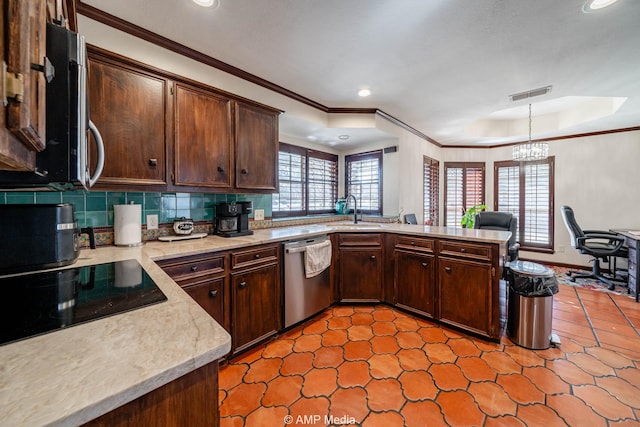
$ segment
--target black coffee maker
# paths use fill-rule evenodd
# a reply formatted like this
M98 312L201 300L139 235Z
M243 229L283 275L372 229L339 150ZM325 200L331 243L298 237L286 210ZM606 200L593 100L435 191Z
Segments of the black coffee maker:
M237 236L252 235L253 231L249 229L248 215L253 211L252 201L240 201L238 202L224 202L216 204L215 230L215 234L225 237L232 237Z

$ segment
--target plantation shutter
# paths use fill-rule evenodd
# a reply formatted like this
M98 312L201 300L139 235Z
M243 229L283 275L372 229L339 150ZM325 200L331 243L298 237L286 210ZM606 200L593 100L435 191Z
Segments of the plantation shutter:
M346 189L347 194L352 194L357 198L359 210L364 213L375 214L382 214L382 151L366 153L345 156L346 178Z
M495 163L495 184L494 188L495 200L495 210L511 212L518 217L518 240L522 248L530 250L545 250L553 248L553 180L554 158L550 157L544 160L528 162L521 162L508 161Z
M308 211L315 213L326 213L335 211L335 203L337 200L338 176L338 167L337 156L309 150L308 155Z
M423 196L424 204L423 208L424 224L427 225L439 225L439 162L424 155L423 162Z
M460 223L463 213L469 208L479 204L483 204L485 196L484 190L485 178L485 168L484 163L445 163L445 173L446 177L445 186L445 225L451 227L461 227Z

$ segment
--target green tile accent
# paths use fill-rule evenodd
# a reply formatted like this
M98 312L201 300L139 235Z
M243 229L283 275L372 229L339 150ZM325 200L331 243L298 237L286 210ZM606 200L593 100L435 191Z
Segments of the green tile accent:
M62 192L35 192L36 199L36 203L41 204L57 204L62 203Z
M0 192L0 204L12 203L27 204L34 204L69 203L73 204L79 226L83 227L88 226L113 226L114 220L113 206L119 204L126 204L132 201L136 204L142 204L142 221L146 224L146 215L158 215L160 223L171 223L176 218L184 216L197 221L214 221L216 203L236 201L253 201L254 209L264 209L267 217L272 215L271 205L272 201L272 196L268 194L225 194L203 193L115 192L74 190L59 192L44 191L34 192L27 191L7 192Z
M88 193L86 196L86 211L103 212L107 212L107 193L103 192L97 192L95 193Z
M35 204L35 192L7 192L6 196L7 204Z

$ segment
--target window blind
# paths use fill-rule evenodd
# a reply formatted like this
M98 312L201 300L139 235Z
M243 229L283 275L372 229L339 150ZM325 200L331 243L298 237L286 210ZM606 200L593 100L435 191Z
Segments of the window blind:
M358 208L362 213L377 214L382 214L382 151L371 152L345 156L346 182L346 193L354 195L358 201Z
M512 161L496 162L494 166L496 179L494 189L496 195L494 207L495 210L511 212L518 217L519 234L518 239L522 248L530 250L547 250L553 248L553 179L554 157L543 160L531 162L516 162Z
M473 206L484 203L485 195L484 189L485 181L485 167L484 163L455 163L445 162L445 226L461 228L460 221L465 210Z
M423 217L425 225L439 225L439 162L424 155L423 160Z
M338 156L331 154L304 148L280 142L278 167L279 185L279 193L272 195L272 211L274 217L297 216L307 215L311 213L326 213L334 211L337 198Z

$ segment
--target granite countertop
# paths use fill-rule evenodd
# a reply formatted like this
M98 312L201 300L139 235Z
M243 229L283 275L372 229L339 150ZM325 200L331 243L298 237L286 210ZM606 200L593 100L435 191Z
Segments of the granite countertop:
M457 229L416 225L363 223L331 223L325 224L256 230L253 235L230 238L211 236L202 239L171 242L149 242L143 246L130 248L102 247L95 250L84 249L73 267L131 259L138 261L167 297L168 301L6 345L0 347L0 411L3 425L19 426L62 425L78 425L97 417L225 355L230 351L231 341L230 335L181 289L154 261L168 258L290 240L337 232L387 232L491 243L505 243L511 234L507 232Z

